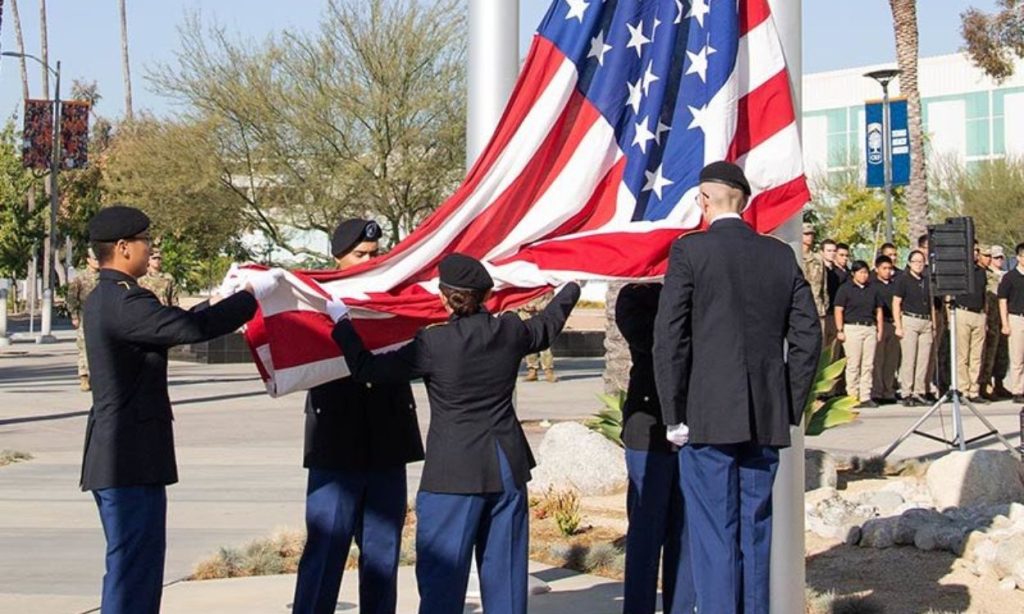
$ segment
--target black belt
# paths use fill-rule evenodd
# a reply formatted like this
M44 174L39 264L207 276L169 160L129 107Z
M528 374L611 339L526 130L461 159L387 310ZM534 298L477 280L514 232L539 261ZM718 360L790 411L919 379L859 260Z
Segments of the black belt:
M930 315L925 315L904 311L902 315L908 316L912 318L925 320L929 320L931 319Z
M871 321L848 321L844 323L849 326L849 325L870 326L875 326L877 322Z
M963 310L971 312L977 314L982 314L984 310L982 309L975 309L961 305L958 305L957 308Z

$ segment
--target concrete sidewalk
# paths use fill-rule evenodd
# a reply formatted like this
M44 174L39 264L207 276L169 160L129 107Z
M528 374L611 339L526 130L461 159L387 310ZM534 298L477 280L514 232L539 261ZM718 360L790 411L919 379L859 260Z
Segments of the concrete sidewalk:
M93 498L78 489L85 420L91 397L78 391L73 331L59 330L60 344L17 343L0 349L0 448L32 453L34 460L0 468L0 612L81 612L96 607L103 570L103 536ZM306 473L301 467L303 424L303 394L273 400L266 395L253 365L205 365L175 362L170 365L170 389L176 416L175 425L181 482L169 488L168 545L165 581L172 582L189 575L196 562L223 547L234 547L269 534L277 527L302 528ZM544 431L535 421L580 419L600 408L602 360L567 359L559 361L560 383L524 383L518 390L519 416L530 423L527 436L536 450ZM890 406L863 412L858 422L807 440L807 447L829 450L840 455L870 456L883 450L924 411ZM262 606L278 612L288 600L291 580L284 578L174 585L167 592L167 609L184 599L181 611L231 611L199 604L208 590L219 600L239 586L237 600L252 592L271 591ZM570 574L556 583L561 589L535 601L536 606L590 613L618 610L612 599L620 590L604 580ZM1016 443L1019 407L1004 402L979 408ZM914 436L895 452L898 457L942 454L944 445ZM414 385L422 431L426 432L429 416L424 387ZM937 434L950 429L948 410L944 421L932 420L923 428ZM410 496L417 490L421 464L409 466ZM982 431L978 420L968 415L964 420L969 436ZM403 580L403 599L416 595L411 577ZM997 447L991 438L975 446ZM356 585L349 575L345 591Z

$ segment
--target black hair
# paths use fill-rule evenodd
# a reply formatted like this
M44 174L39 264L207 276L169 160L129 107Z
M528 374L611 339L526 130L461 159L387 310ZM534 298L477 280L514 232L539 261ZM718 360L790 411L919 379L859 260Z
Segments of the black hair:
M893 262L891 258L887 256L882 255L875 258L875 268L877 269L880 265L884 264L888 264L893 265Z
M837 250L844 249L849 252L850 251L850 247L849 245L845 243L840 242L836 244Z
M116 242L92 241L90 245L95 255L97 262L102 265L108 262L113 258Z
M1018 255L1022 254L1023 251L1024 253L1024 242L1020 243L1018 243L1015 248L1015 253Z
M486 295L486 291L480 290L457 289L441 284L440 291L447 301L449 306L454 314L460 316L465 316L472 315L480 311Z
M927 260L925 253L919 249L917 250L913 250L908 254L907 259L908 265L914 255L921 255L922 259Z
M879 254L880 254L885 250L889 249L896 250L896 246L893 243L887 242L881 245L879 249Z
M863 260L855 260L851 266L851 274L857 272L861 270L869 270L869 265Z
M919 248L923 248L924 246L928 241L928 234L926 233L921 235L920 235L917 240L917 244Z
M826 239L821 242L821 246L823 247L826 245L832 245L837 247L838 249L838 246L835 240L831 239Z

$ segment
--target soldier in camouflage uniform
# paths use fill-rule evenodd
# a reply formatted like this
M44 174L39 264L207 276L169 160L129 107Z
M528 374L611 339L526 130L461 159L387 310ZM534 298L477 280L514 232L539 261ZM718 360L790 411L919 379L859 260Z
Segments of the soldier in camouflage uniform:
M87 391L91 390L88 361L86 352L84 328L81 315L87 298L98 283L98 275L99 265L90 247L87 257L87 268L69 283L66 304L73 325L76 329L76 345L78 353L78 373L81 391Z
M551 383L558 382L554 370L554 359L551 349L547 348L538 354L530 354L526 356L527 370L525 381L537 381L539 368L543 368L546 381ZM553 292L549 291L519 308L518 315L525 320L535 316L542 311L549 304L553 297Z
M156 295L161 304L168 306L178 306L178 289L174 280L171 276L161 271L162 263L162 256L159 248L153 247L149 262L149 267L145 276L138 280L139 286L149 290Z
M1005 256L1002 246L994 245L989 248L990 261L986 269L986 335L979 381L982 396L991 401L1001 400L1000 392L1008 393L1001 382L1007 371L1006 359L1009 352L1001 347L1007 345L1007 337L1003 336L1001 330L1001 320L997 295L998 287L1004 273L1001 267Z
M813 250L814 236L814 229L810 223L804 223L802 237L803 256L801 267L811 289L815 304L824 334L825 328L825 317L827 313L829 300L828 295L824 261L820 253Z

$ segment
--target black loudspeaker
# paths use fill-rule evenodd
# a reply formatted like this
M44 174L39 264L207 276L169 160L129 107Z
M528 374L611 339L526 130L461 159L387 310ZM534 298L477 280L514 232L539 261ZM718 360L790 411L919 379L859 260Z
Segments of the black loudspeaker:
M932 291L935 296L957 296L970 294L976 291L975 284L975 277L972 272L975 265L974 250L975 239L973 218L969 217L948 218L945 224L928 226L929 257Z

